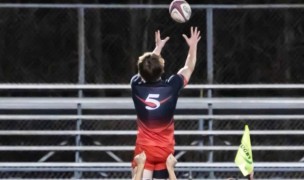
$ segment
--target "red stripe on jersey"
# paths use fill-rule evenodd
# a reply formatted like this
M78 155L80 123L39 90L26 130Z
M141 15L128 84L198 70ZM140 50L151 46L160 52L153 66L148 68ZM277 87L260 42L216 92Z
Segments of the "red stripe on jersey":
M147 106L152 107L150 108L154 108L157 106L153 103L149 102L147 102L143 99L136 95L135 95L139 100Z
M160 101L160 104L162 104L169 100L172 96L170 96Z

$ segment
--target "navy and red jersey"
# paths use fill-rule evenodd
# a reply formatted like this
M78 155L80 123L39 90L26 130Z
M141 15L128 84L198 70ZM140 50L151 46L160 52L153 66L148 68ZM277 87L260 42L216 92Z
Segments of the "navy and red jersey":
M187 84L184 78L181 74L175 74L177 75L172 75L169 79L146 83L141 79L140 75L134 75L131 80L132 96L136 111L137 115L137 119L138 131L136 143L141 145L166 147L175 144L174 135L174 126L173 117L175 109L180 90Z

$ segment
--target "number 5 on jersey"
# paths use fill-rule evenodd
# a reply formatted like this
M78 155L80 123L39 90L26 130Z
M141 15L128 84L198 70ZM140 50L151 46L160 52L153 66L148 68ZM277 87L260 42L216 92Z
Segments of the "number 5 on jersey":
M145 101L146 106L144 107L148 110L153 110L157 109L160 105L160 102L155 98L159 98L159 94L149 94Z
M146 105L145 108L148 110L154 110L159 108L161 104L162 104L168 101L172 96L170 96L160 101L158 99L160 95L161 94L148 94L147 98L145 100L136 95L136 96L140 101Z

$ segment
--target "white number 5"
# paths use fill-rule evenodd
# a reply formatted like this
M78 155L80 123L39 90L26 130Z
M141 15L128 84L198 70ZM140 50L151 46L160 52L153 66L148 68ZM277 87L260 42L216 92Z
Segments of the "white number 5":
M145 101L146 101L146 102L148 106L146 106L144 107L148 110L153 110L157 109L160 105L160 102L154 98L159 98L159 94L149 94Z

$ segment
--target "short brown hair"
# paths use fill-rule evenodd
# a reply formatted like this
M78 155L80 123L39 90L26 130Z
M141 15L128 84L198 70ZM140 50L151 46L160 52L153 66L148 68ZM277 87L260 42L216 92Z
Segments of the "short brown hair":
M141 77L147 82L152 82L156 81L160 78L164 71L164 59L160 56L154 54L150 52L146 53L143 54L143 55L139 57L138 62L138 70Z

